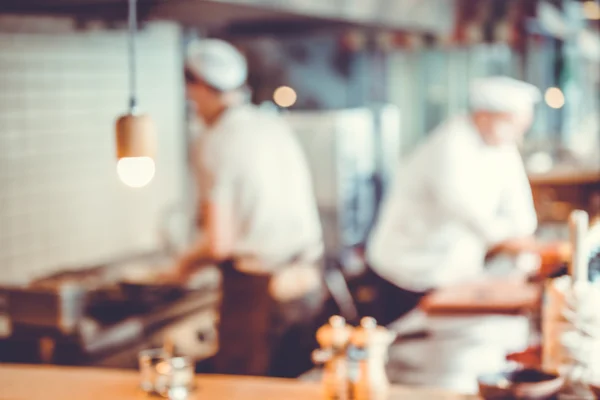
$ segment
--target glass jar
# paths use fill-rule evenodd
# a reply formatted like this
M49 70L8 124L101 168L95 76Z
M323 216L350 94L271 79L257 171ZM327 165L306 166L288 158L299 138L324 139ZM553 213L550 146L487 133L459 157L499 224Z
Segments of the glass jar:
M175 357L164 360L156 365L157 378L155 386L156 391L162 396L174 400L181 400L186 399L195 388L195 365L189 357Z
M170 355L162 348L150 349L141 351L138 355L138 359L140 374L140 388L147 393L157 393L157 382L158 378L157 367L159 364L169 359Z

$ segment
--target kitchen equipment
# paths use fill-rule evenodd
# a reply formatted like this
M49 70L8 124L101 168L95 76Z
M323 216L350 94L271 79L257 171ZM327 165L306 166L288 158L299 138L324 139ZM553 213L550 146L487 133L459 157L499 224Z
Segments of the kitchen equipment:
M396 106L388 104L380 107L368 107L338 110L298 111L289 111L283 115L292 128L305 152L313 180L315 195L323 227L326 255L336 259L343 250L365 242L376 216L378 203L393 172L399 157L400 145L400 111Z
M126 257L98 267L86 268L80 267L36 279L29 286L0 288L0 325L1 346L0 361L26 363L48 362L72 365L91 365L121 368L138 368L138 352L142 349L155 346L157 340L163 341L167 332L177 350L185 350L185 355L202 359L214 353L215 340L190 340L213 324L215 320L213 311L219 300L219 270L207 268L198 274L197 284L186 289L173 288L170 280L164 280L161 266L169 267L167 261L155 253ZM190 322L184 340L189 346L182 345L177 329L185 329L186 322ZM205 314L208 321L193 326L189 319ZM123 288L128 284L145 286L140 289L143 294L136 294L137 287L130 292ZM73 296L67 288L72 285L78 286L81 296ZM159 295L155 295L153 287L144 287L151 284L163 285L167 286L158 288ZM170 296L175 291L183 296ZM144 293L148 288L150 297Z
M85 311L86 299L88 292L85 286L71 282L52 287L0 287L0 295L6 303L6 310L12 326L28 326L58 331L64 334L71 334L76 331Z
M23 327L51 334L57 333L68 335L76 333L85 316L91 317L103 324L112 324L134 315L146 313L155 308L179 299L187 293L186 289L174 283L164 281L161 274L163 264L169 266L165 260L159 259L154 255L147 255L133 259L118 260L110 264L60 271L37 279L25 286L0 286L0 303L4 303L4 309L12 327L16 329Z
M33 280L28 286L12 286L0 287L0 297L4 297L8 316L13 326L23 326L71 334L76 331L79 324L84 315L91 298L91 294L108 285L112 279L111 272L106 266L93 266L74 270L64 270Z
M150 283L122 281L89 292L85 308L86 315L105 325L109 325L123 320L133 315L140 315L148 313L161 308L165 305L175 302L185 297L187 290L181 286L173 284Z
M30 282L28 286L35 288L49 288L54 289L63 284L76 283L90 290L103 286L108 283L113 279L112 272L106 265L96 265L92 266L87 266L74 269L68 269L60 270L49 275L42 276Z
M371 317L364 317L361 321L359 327L354 329L350 341L351 347L349 351L350 359L355 362L356 370L350 376L351 380L350 384L352 399L359 400L380 400L387 399L390 391L390 383L386 373L385 366L388 359L388 353L389 347L393 342L396 337L396 334L382 326L378 326L376 320Z
M143 303L149 306L156 305L165 302L176 300L184 295L185 289L180 285L175 284L147 283L129 282L126 281L118 283L125 297L131 301Z
M551 374L535 369L525 369L507 372L483 375L478 378L479 392L482 397L486 400L501 400L518 399L537 400L550 399L558 393L564 382L563 378L555 374Z
M130 304L149 309L170 302L177 300L185 295L187 291L181 282L175 281L171 276L173 260L169 258L157 258L150 261L146 261L126 263L120 266L121 272L115 283L123 298L127 300Z
M322 381L323 399L349 400L348 373L348 368L346 356L346 351L353 328L348 325L343 317L339 316L332 316L328 323L319 328L316 335L317 340L321 348L313 352L313 360L316 364L320 364L324 365L324 371Z

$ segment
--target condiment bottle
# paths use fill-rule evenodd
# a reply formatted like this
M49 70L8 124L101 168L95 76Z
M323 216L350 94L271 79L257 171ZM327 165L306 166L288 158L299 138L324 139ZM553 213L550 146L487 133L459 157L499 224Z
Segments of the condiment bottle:
M569 220L570 236L572 252L572 258L569 266L570 286L563 291L559 311L562 318L566 318L568 322L566 326L573 326L569 330L577 335L581 334L581 320L580 316L582 306L586 308L587 304L581 303L587 299L579 294L587 291L589 284L589 270L587 248L587 237L589 226L589 216L585 211L576 210L571 213ZM558 395L559 399L568 400L572 399L585 400L593 400L594 396L584 382L584 376L577 376L585 373L586 366L581 358L581 354L575 355L571 354L574 349L566 350L563 342L566 332L559 328L549 333L558 336L553 338L559 348L557 352L559 356L555 362L556 368L565 372L565 383ZM582 348L578 348L576 353L581 353ZM575 303L569 306L569 299Z
M324 370L322 379L323 397L327 400L349 400L349 393L347 363L346 352L348 344L353 328L347 324L344 318L340 316L332 316L328 323L319 328L316 335L317 340L321 348L313 352L313 361L317 364L324 364Z
M589 278L591 282L596 282L600 281L600 213L594 221L590 223L587 240L588 244L588 252L589 256L588 258Z
M351 356L358 364L356 375L352 377L351 384L351 394L353 400L381 400L386 399L389 395L390 385L385 368L388 358L388 351L396 336L396 334L382 326L378 326L376 320L370 317L365 317L361 320L360 327L355 329L350 340L351 348L350 352Z

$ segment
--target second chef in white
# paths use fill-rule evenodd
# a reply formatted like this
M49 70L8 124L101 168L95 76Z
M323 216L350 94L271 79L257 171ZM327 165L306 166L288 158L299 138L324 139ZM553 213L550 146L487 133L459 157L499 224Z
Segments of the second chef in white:
M396 175L368 244L367 257L373 271L397 289L404 304L389 304L397 309L414 307L423 293L435 288L464 281L481 273L487 251L500 247L515 252L533 245L532 236L538 225L528 179L516 144L529 128L533 120L534 106L540 97L539 91L530 84L503 77L492 77L473 82L470 95L471 113L448 120L430 134L426 142L412 154L398 169Z

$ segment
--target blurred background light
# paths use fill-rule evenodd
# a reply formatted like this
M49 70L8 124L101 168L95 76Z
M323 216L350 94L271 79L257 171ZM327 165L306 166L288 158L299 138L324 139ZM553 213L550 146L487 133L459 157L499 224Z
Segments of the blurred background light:
M556 109L559 109L563 107L565 103L564 93L558 88L552 87L546 90L545 96L545 100L549 107Z
M583 7L584 13L587 19L594 20L600 20L600 4L595 1L586 1L583 5Z
M296 103L297 97L295 90L290 87L286 86L282 86L277 88L274 92L273 97L274 102L279 106L285 108L290 107Z

